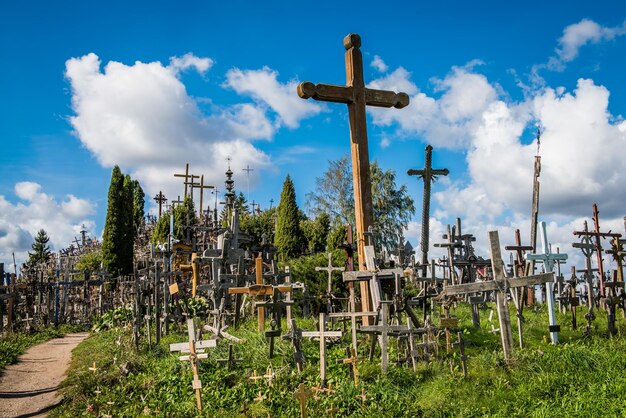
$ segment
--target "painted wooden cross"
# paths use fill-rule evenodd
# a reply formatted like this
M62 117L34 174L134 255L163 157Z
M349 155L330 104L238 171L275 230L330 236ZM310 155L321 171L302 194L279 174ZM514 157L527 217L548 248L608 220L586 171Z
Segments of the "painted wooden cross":
M449 169L432 169L432 152L433 148L431 145L427 145L425 149L425 167L422 169L408 169L407 174L411 176L415 175L423 179L424 183L423 208L422 216L421 235L421 248L422 256L421 263L422 275L425 276L428 264L429 236L429 218L431 191L431 183L434 182L439 175L447 176L449 173Z
M539 254L525 254L526 260L531 260L535 262L539 262L543 264L545 273L553 273L555 261L567 261L568 255L563 253L559 254L555 254L551 253L547 237L546 223L542 221L539 226L540 226L542 241L542 249L543 253ZM555 303L553 289L553 281L549 281L545 283L546 289L546 295L548 307L550 335L552 343L555 344L558 342L558 332L560 331L560 327L556 324Z
M337 363L343 364L347 364L350 369L350 375L354 382L355 386L358 386L359 382L359 377L358 362L364 360L364 357L358 357L356 352L353 347L346 347L346 351L347 357L342 359L336 359Z
M471 293L494 291L496 295L497 310L500 324L500 331L505 360L509 361L512 356L513 341L509 314L506 296L506 292L513 288L517 288L525 286L531 286L553 281L553 273L547 273L525 277L513 278L507 277L502 258L498 233L497 231L490 231L489 236L491 255L491 261L494 280L456 285L454 286L448 286L443 290L442 295L446 296L465 295Z
M334 267L332 264L332 252L327 253L328 259L328 267L315 267L315 271L326 271L328 275L326 296L327 300L327 313L331 313L333 309L332 308L332 301L333 297L332 290L332 276L335 271L339 272L343 272L345 269L345 267Z
M189 353L186 355L180 356L178 360L185 361L190 361L193 373L193 379L192 386L195 391L197 410L202 411L201 392L202 387L198 372L198 360L205 359L209 356L203 351L207 348L213 348L217 346L217 340L213 339L197 341L195 331L194 320L191 318L187 320L188 334L189 341L187 342L170 344L170 352L178 351L184 354Z
M373 210L367 133L366 106L405 108L409 103L409 96L405 93L396 93L392 91L376 90L365 87L360 36L356 34L349 34L344 39L346 71L346 86L302 82L297 88L298 95L304 99L312 98L316 100L347 104L349 113L353 180L358 256L359 254L359 270L366 270L364 247L365 243L365 234L373 222ZM369 294L367 282L360 282L362 296ZM369 302L367 296L363 296L363 311L369 311Z
M326 328L327 317L325 313L320 313L319 318L319 331L302 331L302 337L319 338L320 342L320 374L321 386L325 388L326 382L326 338L342 338L342 331L327 331Z

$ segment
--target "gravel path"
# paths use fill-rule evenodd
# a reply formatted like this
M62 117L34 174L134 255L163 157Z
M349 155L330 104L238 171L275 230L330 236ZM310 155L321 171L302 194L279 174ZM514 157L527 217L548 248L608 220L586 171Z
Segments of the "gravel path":
M67 334L65 337L51 340L29 348L26 353L20 356L17 364L7 366L0 378L0 417L43 417L61 401L57 393L58 386L63 380L71 358L71 351L88 336L88 333Z

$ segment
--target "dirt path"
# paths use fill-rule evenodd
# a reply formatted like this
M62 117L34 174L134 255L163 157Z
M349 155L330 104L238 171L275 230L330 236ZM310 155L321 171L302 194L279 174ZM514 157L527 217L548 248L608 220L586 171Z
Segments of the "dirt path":
M29 348L25 354L20 356L17 364L7 366L0 378L0 417L29 417L44 416L60 402L57 392L57 388L64 378L71 358L71 351L88 336L88 333L67 334L64 338L54 339Z

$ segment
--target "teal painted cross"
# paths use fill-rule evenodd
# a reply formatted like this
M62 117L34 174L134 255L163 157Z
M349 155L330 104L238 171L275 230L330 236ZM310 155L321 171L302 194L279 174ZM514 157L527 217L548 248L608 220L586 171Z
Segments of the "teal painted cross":
M545 222L541 222L540 226L542 242L542 253L538 254L526 254L524 258L528 261L533 261L542 263L546 273L552 272L556 261L564 261L568 258L567 254L561 253L551 253L548 242ZM556 323L554 294L553 293L553 282L546 282L546 295L548 306L550 333L552 343L555 344L558 342L558 337L559 327Z

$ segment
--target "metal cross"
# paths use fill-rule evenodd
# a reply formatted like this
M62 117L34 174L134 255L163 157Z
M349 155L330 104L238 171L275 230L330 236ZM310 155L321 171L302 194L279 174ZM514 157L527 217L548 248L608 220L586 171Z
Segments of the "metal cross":
M554 269L554 263L558 260L564 261L568 258L567 254L553 254L551 253L547 237L546 227L546 223L542 221L539 226L540 226L542 241L542 249L543 253L539 254L526 254L525 257L527 261L541 262L543 264L545 273L552 273ZM558 337L559 327L556 323L555 309L554 305L553 282L546 282L546 296L548 304L549 317L550 333L552 343L555 344L558 342Z
M438 175L446 176L450 173L448 169L432 169L432 152L433 148L431 145L427 145L425 151L425 165L424 169L408 169L407 174L411 176L415 175L424 180L423 210L422 215L421 247L422 257L421 263L422 271L422 275L425 276L428 264L429 230L429 219L431 188L431 182L435 181Z
M372 224L373 214L371 191L370 166L368 148L366 112L366 106L388 107L403 108L409 104L409 96L405 93L396 93L392 91L377 90L366 88L363 75L363 67L360 36L356 34L349 34L344 39L346 70L346 86L302 82L297 89L298 95L304 99L312 98L316 100L347 104L349 113L353 178L354 188L355 210L360 270L365 270L364 244L364 234Z

